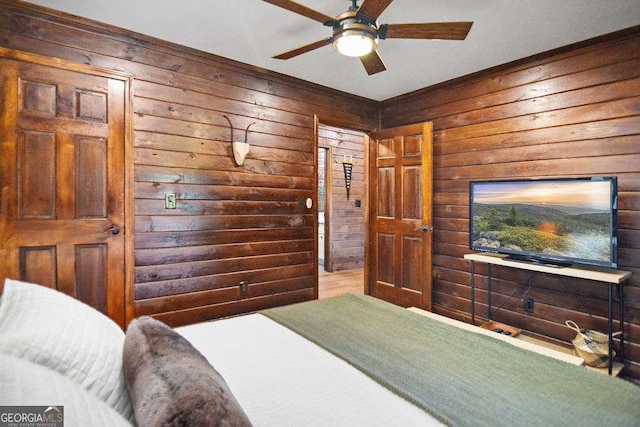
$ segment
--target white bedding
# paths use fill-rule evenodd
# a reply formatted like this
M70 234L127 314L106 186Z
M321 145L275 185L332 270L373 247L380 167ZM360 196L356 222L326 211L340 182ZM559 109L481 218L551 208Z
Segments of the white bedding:
M0 353L35 363L55 371L79 385L117 411L125 418L133 422L134 416L122 373L122 348L125 336L121 329L111 320L91 307L69 296L46 287L14 280L6 279L0 303Z
M223 376L241 405L255 426L326 426L387 426L391 425L414 426L442 425L439 421L411 403L388 390L344 361L275 322L259 314L252 314L234 318L176 328L176 330L191 342Z
M40 406L44 408L54 405L63 407L64 415L64 424L68 426L115 427L131 427L131 424L110 406L72 380L57 371L32 362L0 353L0 406L6 407L13 406ZM7 422L0 425L18 426L41 425L46 425L46 422L40 423L15 423Z

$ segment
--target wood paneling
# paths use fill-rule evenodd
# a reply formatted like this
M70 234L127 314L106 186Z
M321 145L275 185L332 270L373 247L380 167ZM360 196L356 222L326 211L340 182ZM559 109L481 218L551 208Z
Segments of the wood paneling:
M134 215L134 294L136 314L151 314L171 324L183 324L314 298L317 279L314 271L315 212L304 207L305 198L315 198L314 114L336 125L356 129L372 129L377 121L377 103L130 32L30 5L0 0L0 46L129 73L134 77L133 94ZM76 94L78 114L91 126L103 120L104 100L87 89ZM229 126L223 115L228 115L236 128L244 129L254 121L247 138L251 148L243 167L236 167L232 158ZM51 102L53 87L30 85L31 104L23 106L44 115L53 113ZM80 207L85 216L91 216L103 209L103 194L91 194ZM177 209L170 210L164 208L165 193L176 193ZM91 158L100 145L88 140L80 155ZM35 211L38 215L47 213L46 196ZM44 168L40 193L50 191ZM97 263L98 254L90 251L87 256ZM362 225L346 218L346 227ZM349 264L344 255L339 255L340 265ZM31 142L46 143L46 138L33 138ZM102 164L91 166L100 173ZM358 255L350 254L356 265ZM362 184L363 172L356 177ZM352 199L363 195L352 192ZM103 179L99 173L91 179Z
M472 180L567 176L616 175L619 180L619 268L634 273L625 286L626 333L625 354L632 362L626 371L629 376L640 378L640 142L640 29L636 28L605 39L538 56L383 102L381 115L384 128L428 120L434 123L434 277L433 310L442 314L470 321L470 265L461 258L468 251L468 182ZM606 330L606 286L584 280L564 279L543 275L532 276L505 268L493 268L494 318L568 343L576 334L564 325L566 319L573 319L582 327ZM479 266L477 284L481 290L476 313L486 314L486 269ZM535 300L534 315L524 313L521 300L525 293Z
M76 253L75 274L77 279L76 284L76 298L101 311L106 312L107 306L106 302L107 298L107 286L104 279L108 277L107 271L108 267L107 258L108 251L106 245L96 244L91 245L78 245L74 248Z
M76 165L75 182L76 195L75 196L75 209L76 217L81 218L102 217L106 216L108 208L107 203L107 173L106 164L107 148L106 140L102 138L94 138L83 136L77 136L75 144L76 148L74 161Z
M18 166L17 170L19 174L18 215L20 220L39 219L56 219L55 192L56 184L56 172L55 168L56 162L51 160L56 158L55 133L22 130L19 136L18 145Z

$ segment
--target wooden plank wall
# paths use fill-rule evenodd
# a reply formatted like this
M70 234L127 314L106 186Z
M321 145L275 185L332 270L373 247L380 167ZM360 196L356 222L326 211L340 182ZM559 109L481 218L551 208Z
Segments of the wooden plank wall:
M625 355L634 362L626 373L640 379L640 29L636 28L594 43L587 43L515 63L384 102L381 115L384 128L428 120L434 122L434 311L454 318L470 320L470 264L461 258L468 252L468 184L469 180L570 176L613 175L618 176L619 194L619 268L634 273L625 290L626 306ZM493 315L499 320L568 342L576 335L563 324L571 318L581 326L606 331L607 286L584 280L559 280L552 276L536 275L528 295L534 298L535 308L532 316L526 314L521 307L526 278L524 272L494 267L495 307L501 308ZM486 292L482 291L477 311L486 316ZM478 284L486 291L486 276ZM479 267L480 275L486 275L486 268Z
M316 197L315 185L314 114L328 121L348 128L371 129L378 122L378 103L349 95L115 28L33 6L2 0L0 4L0 46L128 73L133 76L133 117L135 224L135 313L152 315L173 325L190 323L221 316L314 298L316 278L314 259L316 209L306 210L303 200ZM243 130L254 121L247 139L253 145L244 165L236 168L231 157L229 125L223 115L227 115L235 126ZM177 194L177 210L164 210L164 193ZM242 140L245 133L237 132Z
M320 124L319 129L319 146L325 148L331 148L332 157L327 159L331 166L331 185L326 187L330 189L328 193L330 214L329 230L324 233L329 238L324 241L330 245L331 251L330 261L325 260L325 269L330 272L345 270L360 269L364 267L364 234L365 182L365 167L364 150L367 136L361 132ZM343 162L345 156L351 156L353 163L349 200L347 200ZM357 199L361 202L360 207L356 206Z

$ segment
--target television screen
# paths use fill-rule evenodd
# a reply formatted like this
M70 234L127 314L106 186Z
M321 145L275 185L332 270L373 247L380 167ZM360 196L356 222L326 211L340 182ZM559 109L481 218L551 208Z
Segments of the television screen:
M617 181L615 177L595 177L591 178L574 178L470 182L470 246L471 250L508 254L511 259L560 265L581 264L617 268L616 216L617 212Z

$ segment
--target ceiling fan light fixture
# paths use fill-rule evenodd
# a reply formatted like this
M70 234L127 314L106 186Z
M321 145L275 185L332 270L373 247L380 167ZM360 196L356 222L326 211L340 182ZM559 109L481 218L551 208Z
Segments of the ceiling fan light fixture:
M368 54L375 48L375 39L371 34L365 31L352 30L343 32L333 41L333 47L340 53L346 56L355 57L360 57Z
M333 45L334 49L345 56L356 57L361 57L366 55L373 51L376 47L377 41L377 35L375 27L359 21L352 16L353 12L345 14L346 18L342 15L337 18L342 18L338 27L334 28L333 41Z

